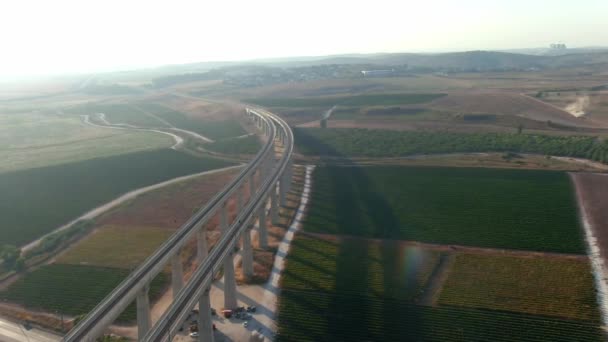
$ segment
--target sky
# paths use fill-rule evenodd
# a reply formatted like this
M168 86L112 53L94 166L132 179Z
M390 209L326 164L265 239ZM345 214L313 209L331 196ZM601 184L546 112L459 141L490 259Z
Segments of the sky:
M233 60L297 56L313 56L348 53L399 52L432 52L546 47L551 43L565 42L569 47L608 46L608 0L555 1L551 0L454 0L401 1L383 0L366 1L318 0L195 0L148 1L134 0L6 0L0 2L0 77L65 73L84 73L204 61Z

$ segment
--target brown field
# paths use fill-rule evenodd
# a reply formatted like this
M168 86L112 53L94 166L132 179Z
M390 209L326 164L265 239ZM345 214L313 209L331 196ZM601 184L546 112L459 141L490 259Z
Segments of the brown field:
M435 109L455 112L468 113L510 115L515 115L539 121L549 121L572 126L588 126L584 119L578 119L568 113L553 106L545 104L535 99L520 94L508 93L504 92L502 93L451 93L447 96L433 101L429 106Z

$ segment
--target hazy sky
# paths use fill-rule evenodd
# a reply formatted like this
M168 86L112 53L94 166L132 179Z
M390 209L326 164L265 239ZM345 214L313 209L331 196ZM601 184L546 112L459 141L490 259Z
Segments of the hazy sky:
M111 0L1 0L0 8L0 76L65 72L81 72L210 60L233 60L272 57L345 53L431 51L543 47L553 42L563 42L573 47L608 45L608 0L454 0L400 1L378 0L371 1L305 0L199 0L195 1Z

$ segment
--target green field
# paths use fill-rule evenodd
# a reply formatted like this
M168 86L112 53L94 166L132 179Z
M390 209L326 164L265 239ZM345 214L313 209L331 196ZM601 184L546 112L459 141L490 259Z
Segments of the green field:
M0 169L0 173L17 170L35 168L94 158L169 147L173 144L173 139L165 135L147 132L133 132L93 127L83 123L79 117L48 114L24 114L0 115Z
M92 103L66 109L66 112L74 114L90 114L103 113L108 121L112 124L126 124L141 127L147 127L151 128L162 127L167 127L167 125L153 116L145 113L133 106L128 104L105 104Z
M295 144L302 154L338 157L395 157L420 154L455 153L472 152L510 152L533 153L546 155L569 156L586 158L608 163L608 141L599 142L596 137L584 136L556 136L525 134L493 133L472 133L426 132L404 132L385 130L364 129L316 128L294 128Z
M441 305L459 306L475 308L517 312L540 315L599 322L600 315L598 309L593 277L588 260L541 257L490 256L486 255L459 254L444 286L439 299Z
M278 324L279 328L276 341L447 341L478 342L497 341L511 342L516 341L548 341L581 342L604 341L603 332L596 322L577 321L475 309L451 307L423 307L392 299L378 299L369 297L344 295L315 291L297 291L283 289L281 293L279 305Z
M58 264L68 264L131 269L139 265L159 247L175 230L164 227L103 226L98 228L91 234L62 254L56 261Z
M217 121L212 121L194 118L190 117L184 113L153 103L145 103L137 105L144 110L155 115L169 123L177 128L193 131L213 140L239 136L247 133L235 119L229 119Z
M204 148L210 151L219 153L230 154L255 154L260 150L261 146L260 141L258 136L254 135L250 135L242 138L234 138L230 139L218 140L212 143L204 145Z
M445 94L384 94L362 95L327 97L309 97L287 98L257 98L245 99L244 101L268 107L304 107L308 108L313 107L331 107L335 105L346 106L384 106L403 105L424 103L429 102L440 97L445 96Z
M0 216L4 218L0 224L0 245L6 244L21 245L37 238L72 220L90 209L107 202L128 191L177 177L227 166L228 162L211 158L199 158L169 149L162 149L87 160L47 167L0 174Z
M568 175L561 172L522 170L421 167L346 167L317 167L313 176L314 187L308 213L304 221L304 230L311 232L354 235L364 237L420 241L432 243L584 254L585 249L579 224L574 196Z
M21 304L28 308L35 309L40 309L50 312L57 312L67 315L74 316L86 313L92 309L124 279L131 272L126 269L121 269L73 265L50 264L42 267L26 275L11 285L7 290L0 292L1 299ZM170 280L166 274L162 273L151 282L150 293L151 300L158 298ZM130 322L136 319L136 308L133 302L117 320L121 322Z
M329 241L318 238L300 236L292 242L292 246L288 259L288 266L282 277L281 288L300 291L304 290L336 292L346 295L360 295L381 298L393 298L401 300L413 300L420 294L439 258L439 253L424 250L414 247L405 247L391 242L375 243L362 239L345 239L341 241Z
M552 317L515 312L488 309L457 303L441 303L435 307L417 306L420 292L427 287L431 274L436 266L439 253L416 247L399 245L393 241L374 241L348 238L326 239L300 234L293 240L281 282L281 292L278 308L278 341L511 341L603 341L603 335L596 310L592 309L589 315L583 314L572 316L567 313L575 312L568 305L585 303L594 293L590 276L552 283L560 274L555 267L563 261L552 264L547 271L541 271L542 267L552 262L543 260L535 267L536 273L524 274L528 269L519 270L506 269L524 277L519 279L525 284L513 283L518 286L508 287L494 300L507 303L513 298L523 297L520 291L524 288L532 290L544 280L545 286L560 285L566 286L575 285L574 289L561 287L562 293L569 292L573 298L540 299L537 303L556 312L564 310L563 317ZM480 274L462 290L465 294L469 290L482 296L489 287ZM449 273L448 282L453 278L458 283L462 273ZM566 270L565 276L580 276L583 268L573 272ZM546 275L529 285L524 283L531 277ZM539 292L531 292L528 297L536 296ZM555 290L548 293L555 294L560 291ZM449 294L456 297L457 293Z

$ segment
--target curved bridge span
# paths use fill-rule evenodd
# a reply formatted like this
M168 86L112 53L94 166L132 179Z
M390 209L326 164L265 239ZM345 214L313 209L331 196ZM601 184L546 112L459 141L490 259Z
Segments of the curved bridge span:
M260 247L267 247L266 204L270 200L270 214L273 222L278 222L278 205L284 205L291 181L292 171L293 134L287 123L274 114L262 109L247 108L246 113L254 122L265 138L263 147L249 164L240 172L238 176L184 224L100 303L76 326L64 337L64 341L76 342L85 341L96 341L134 299L137 304L138 341L171 341L193 308L199 304L199 341L214 341L210 309L209 290L214 277L223 268L225 282L224 299L226 308L237 308L237 291L233 260L236 244L242 239L242 262L244 275L253 275L253 253L250 234L253 222L259 217L258 233ZM152 326L148 292L151 281L169 264L171 265L172 274L173 302L157 322ZM196 236L198 266L188 281L184 285L180 251L189 240ZM204 225L219 212L222 236L212 250L208 251ZM227 211L227 201L236 196L237 208L236 218L230 222ZM247 184L250 192L249 200L244 204L243 195ZM275 147L281 147L277 155Z

